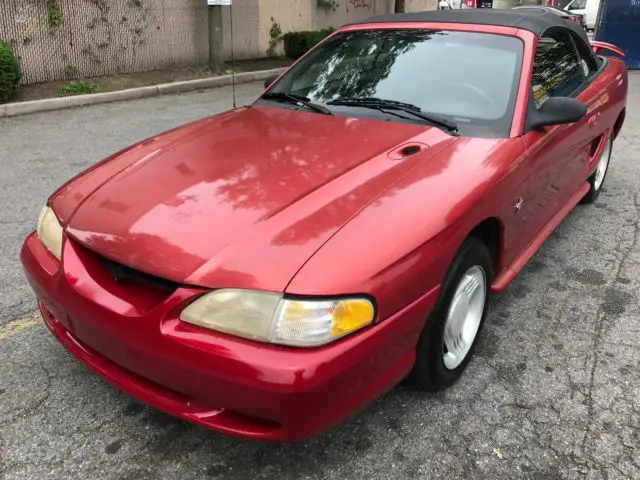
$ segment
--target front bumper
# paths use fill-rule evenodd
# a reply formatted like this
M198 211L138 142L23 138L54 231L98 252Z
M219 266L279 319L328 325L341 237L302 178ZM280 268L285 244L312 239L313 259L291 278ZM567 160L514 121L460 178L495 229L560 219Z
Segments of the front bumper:
M28 279L37 296L41 312L46 325L57 339L70 353L100 376L130 395L169 414L226 434L263 440L288 441L309 437L331 427L368 404L403 378L414 363L416 343L425 319L435 302L438 292L434 290L392 317L376 325L326 347L310 349L295 349L257 343L206 330L180 322L177 316L187 300L202 290L180 287L167 294L123 286L113 280L100 266L96 256L73 242L65 239L62 265L47 252L33 233L26 239L21 252L21 259Z

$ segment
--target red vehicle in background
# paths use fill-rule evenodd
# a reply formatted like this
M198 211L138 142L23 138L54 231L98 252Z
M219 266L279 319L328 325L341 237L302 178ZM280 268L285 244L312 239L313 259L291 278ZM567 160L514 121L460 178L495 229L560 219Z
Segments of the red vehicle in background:
M577 203L592 204L601 192L626 111L627 71L621 59L596 55L581 27L545 10L468 10L388 15L341 27L301 58L278 78L270 79L255 102L146 139L107 158L60 187L46 200L35 231L24 242L20 257L47 327L68 351L97 374L134 397L170 414L225 434L274 441L303 439L334 426L404 380L418 390L433 391L451 387L465 372L488 312L491 295L503 291Z

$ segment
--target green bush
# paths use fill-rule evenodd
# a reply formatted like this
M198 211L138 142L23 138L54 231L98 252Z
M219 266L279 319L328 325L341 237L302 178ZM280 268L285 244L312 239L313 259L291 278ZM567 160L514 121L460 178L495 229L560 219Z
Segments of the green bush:
M283 37L284 48L286 57L293 59L299 58L314 46L335 30L332 27L317 31L310 31L288 32Z
M5 43L0 41L0 101L5 101L14 95L20 83L22 74L18 58L14 54L10 47Z

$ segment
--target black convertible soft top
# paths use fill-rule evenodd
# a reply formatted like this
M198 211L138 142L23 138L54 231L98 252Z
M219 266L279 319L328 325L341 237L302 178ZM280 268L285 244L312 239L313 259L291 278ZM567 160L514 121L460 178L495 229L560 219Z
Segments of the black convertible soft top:
M589 40L584 30L577 22L568 21L559 16L541 9L532 10L518 9L511 10L503 9L455 9L449 10L381 15L350 23L351 25L373 23L418 22L445 23L454 23L501 26L517 28L530 31L539 37L547 30L554 27L565 27L571 30L589 46Z

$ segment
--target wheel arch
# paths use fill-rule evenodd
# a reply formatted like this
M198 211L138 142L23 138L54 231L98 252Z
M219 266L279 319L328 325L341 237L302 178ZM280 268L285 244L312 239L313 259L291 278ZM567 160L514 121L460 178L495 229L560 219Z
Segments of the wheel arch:
M613 130L614 140L618 135L624 123L624 122L626 115L626 107L622 109L615 122Z
M467 237L474 237L483 242L489 251L492 261L493 272L494 276L500 272L502 261L504 227L499 218L494 216L486 218L474 226Z

